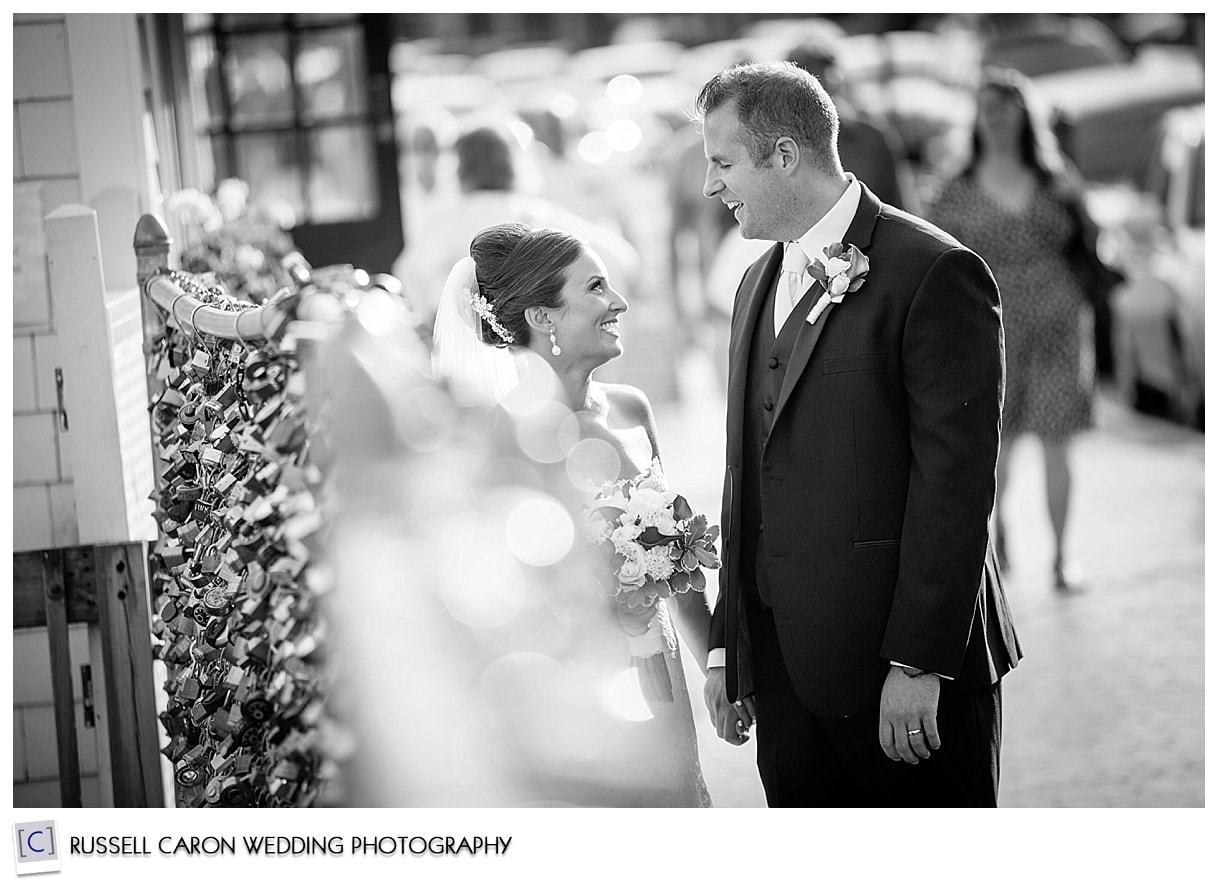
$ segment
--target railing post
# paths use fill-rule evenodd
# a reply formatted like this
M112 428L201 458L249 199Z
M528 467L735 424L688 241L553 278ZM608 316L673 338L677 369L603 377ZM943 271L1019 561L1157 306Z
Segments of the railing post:
M151 278L168 270L172 237L161 219L151 214L143 214L136 225L132 244L136 259L136 271L146 355L145 374L147 399L150 405L161 394L163 383L146 359L159 336L167 332L163 320L148 295L147 284ZM141 750L147 758L148 768L159 768L163 780L143 782L144 786L133 791L116 786L116 800L145 797L150 805L173 805L172 765L157 752L160 736L158 724L153 724L151 731L142 736ZM149 652L149 674L155 690L152 711L137 709L137 718L144 720L149 712L155 715L165 709L164 683L166 678L164 663L152 659ZM149 411L149 422L155 488L161 488L164 464L158 454L155 413ZM138 562L142 569L144 584L148 584L149 604L154 590L148 578L149 566L146 555ZM126 762L138 762L138 757L127 757Z
M153 343L164 331L161 320L147 295L146 285L149 279L169 269L169 259L170 247L173 241L164 223L155 215L145 214L140 217L134 232L133 247L136 258L136 270L146 358ZM157 454L155 417L150 412L150 435L153 447L152 454L155 487L160 487L163 464ZM161 391L161 382L145 363L145 374L148 403L154 402Z
M140 219L135 230L133 245L137 263L137 281L142 287L149 277L169 269L169 250L173 240L163 222L153 214L143 214Z

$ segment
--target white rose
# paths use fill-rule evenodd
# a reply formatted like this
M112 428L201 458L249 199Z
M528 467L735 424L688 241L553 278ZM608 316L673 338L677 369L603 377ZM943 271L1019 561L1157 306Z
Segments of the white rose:
M641 553L641 547L634 541L642 532L642 527L633 523L629 523L616 527L610 535L616 551L620 554L629 555Z
M679 534L680 529L670 510L666 508L654 514L651 525L657 528L662 534L670 536Z
M851 281L846 274L840 274L830 277L828 288L831 297L837 297L843 295L847 290Z
M826 275L831 278L835 277L847 272L850 268L850 261L839 258L829 258L824 266Z
M626 511L628 516L638 517L653 516L659 510L666 506L665 494L661 491L649 488L637 488L633 494Z
M618 580L622 585L630 587L640 587L645 583L647 576L647 569L644 554L638 554L634 556L628 556L619 568L617 575Z

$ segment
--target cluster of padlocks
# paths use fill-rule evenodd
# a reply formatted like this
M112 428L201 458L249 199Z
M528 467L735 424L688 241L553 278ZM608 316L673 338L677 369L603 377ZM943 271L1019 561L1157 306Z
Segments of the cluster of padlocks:
M159 716L170 741L162 752L173 762L178 806L299 806L313 804L322 788L324 759L317 724L323 712L322 637L317 595L308 578L309 539L322 524L317 499L321 475L310 459L303 376L290 337L274 342L218 339L168 328L152 348L162 389L152 404L162 474L154 498L160 537L152 552L154 632L159 656L167 665L168 708ZM211 295L208 305L235 310L249 305Z

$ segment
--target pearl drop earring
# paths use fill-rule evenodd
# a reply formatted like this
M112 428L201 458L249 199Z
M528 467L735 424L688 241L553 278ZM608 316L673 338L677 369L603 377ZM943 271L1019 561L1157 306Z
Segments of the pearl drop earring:
M558 345L556 339L554 328L551 326L549 337L551 344L551 353L556 356L561 355L562 351Z

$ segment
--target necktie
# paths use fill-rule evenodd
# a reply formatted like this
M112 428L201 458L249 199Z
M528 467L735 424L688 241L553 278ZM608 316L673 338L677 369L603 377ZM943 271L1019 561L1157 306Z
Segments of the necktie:
M810 261L799 242L792 242L787 245L784 256L780 281L774 303L774 320L775 336L779 334L786 320L809 286L810 279L805 271Z

